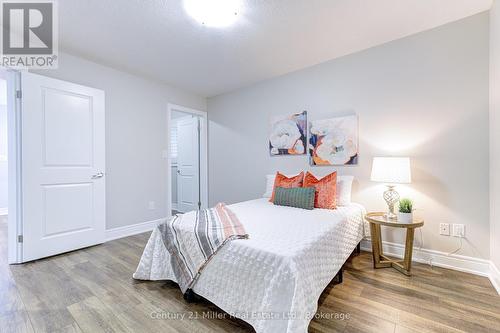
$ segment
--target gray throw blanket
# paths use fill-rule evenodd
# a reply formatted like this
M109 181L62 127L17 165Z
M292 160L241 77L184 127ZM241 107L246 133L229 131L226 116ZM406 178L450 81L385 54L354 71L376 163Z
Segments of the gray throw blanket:
M178 215L166 222L158 226L161 233L164 245L170 254L171 262L177 281L183 293L194 286L202 271L213 257L228 241L236 239L244 239L248 237L243 226L233 212L223 204L219 203L213 208L187 213L182 215Z

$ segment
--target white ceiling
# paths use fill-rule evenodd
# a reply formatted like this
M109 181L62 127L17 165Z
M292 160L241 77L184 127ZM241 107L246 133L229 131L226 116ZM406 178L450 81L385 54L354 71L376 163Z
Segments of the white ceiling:
M162 81L204 96L213 96L364 49L460 19L489 9L493 0L242 0L243 8L235 25L227 28L209 28L199 24L188 16L183 9L182 0L59 0L59 26L61 50L139 75Z

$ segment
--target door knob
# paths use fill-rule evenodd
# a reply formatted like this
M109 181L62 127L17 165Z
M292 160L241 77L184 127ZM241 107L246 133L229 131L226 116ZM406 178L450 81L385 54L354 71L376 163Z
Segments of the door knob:
M100 172L91 176L91 179L98 179L103 177L104 175L104 173L102 172Z

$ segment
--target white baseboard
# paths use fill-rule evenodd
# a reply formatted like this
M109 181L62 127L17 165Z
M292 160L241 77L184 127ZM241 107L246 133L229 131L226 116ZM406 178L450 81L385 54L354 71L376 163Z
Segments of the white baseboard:
M489 277L496 290L500 292L498 287L500 284L500 273L496 269L496 275L493 274L492 266L494 267L491 261L484 259L453 254L452 256L440 251L425 249L414 249L413 254L413 261L429 264L436 266L455 270L482 276ZM402 258L404 253L404 247L402 244L387 242L383 241L383 250L386 255ZM372 249L370 240L363 240L361 246L363 250L371 252ZM496 282L493 277L493 276L496 276Z
M491 282L495 288L499 295L500 295L500 271L495 265L493 262L490 262L490 275L489 277Z
M127 226L120 227L109 229L105 231L105 241L107 242L113 240L122 238L138 234L151 231L160 223L166 219L159 219L157 220L149 221Z
M4 216L8 215L8 208L0 208L0 216Z

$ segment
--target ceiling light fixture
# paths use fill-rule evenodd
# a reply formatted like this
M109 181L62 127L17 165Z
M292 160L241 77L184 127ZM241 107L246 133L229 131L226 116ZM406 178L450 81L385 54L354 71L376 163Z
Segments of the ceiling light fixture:
M241 8L241 0L184 0L184 7L186 11L190 16L203 25L210 27L225 27L234 23L238 17L239 12Z

